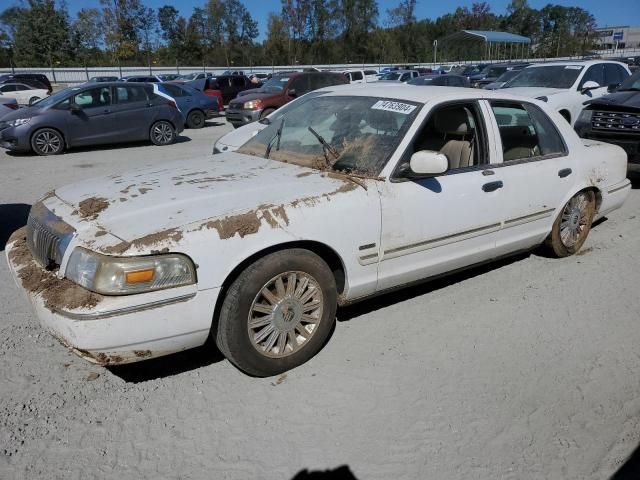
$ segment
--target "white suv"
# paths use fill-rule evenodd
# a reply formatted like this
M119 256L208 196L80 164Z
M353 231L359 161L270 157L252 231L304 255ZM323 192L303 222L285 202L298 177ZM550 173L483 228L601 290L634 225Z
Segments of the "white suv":
M593 61L555 62L533 65L523 69L521 73L505 84L502 88L509 88L509 93L535 98L547 102L562 114L572 126L583 108L583 102L602 96L607 93L608 87L619 84L630 75L628 66L619 62L600 60Z

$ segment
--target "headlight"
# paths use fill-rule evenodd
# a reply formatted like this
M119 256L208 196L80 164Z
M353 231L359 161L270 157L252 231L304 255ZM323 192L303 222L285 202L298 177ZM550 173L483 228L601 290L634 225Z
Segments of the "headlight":
M259 108L262 106L262 102L259 100L251 100L253 101L246 102L243 104L243 108L251 110Z
M69 279L90 290L103 295L123 295L146 292L192 284L196 282L195 266L189 258L180 254L167 254L136 257L116 257L101 255L78 246L72 253L67 265L65 275Z
M22 118L14 120L7 121L7 125L13 127L19 126L30 122L31 118L30 117L28 118Z
M536 99L541 101L546 102L548 101L548 97L546 96L539 96L541 97L536 97Z
M587 124L591 123L593 112L592 110L583 109L580 114L576 122L577 123L587 123Z

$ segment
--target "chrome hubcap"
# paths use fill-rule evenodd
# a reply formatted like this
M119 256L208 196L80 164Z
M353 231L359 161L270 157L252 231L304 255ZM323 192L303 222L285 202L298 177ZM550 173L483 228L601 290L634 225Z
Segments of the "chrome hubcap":
M154 127L154 132L153 130L154 137L158 143L168 143L172 138L172 129L168 124L164 123L160 123Z
M580 193L571 199L564 208L561 219L560 228L560 238L563 244L569 248L577 244L581 239L584 234L587 225L589 221L589 203L585 193Z
M251 306L248 319L248 332L252 345L263 355L274 358L286 357L300 350L316 332L323 315L323 296L321 288L315 279L307 273L296 271L282 273L268 281L256 296Z
M58 151L61 145L61 141L58 135L51 132L42 132L36 136L35 140L36 148L43 153L53 153Z

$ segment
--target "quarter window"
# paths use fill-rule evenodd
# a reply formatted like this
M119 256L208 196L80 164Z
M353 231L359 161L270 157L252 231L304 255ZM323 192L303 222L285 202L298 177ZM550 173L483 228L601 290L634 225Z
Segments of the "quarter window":
M353 71L355 72L351 72L352 78L352 80L362 80L363 78L362 72L358 71Z
M561 137L554 125L544 112L534 105L515 103L492 102L491 105L499 130L502 144L503 162L508 162L518 160L552 155L556 156L566 154L566 150Z

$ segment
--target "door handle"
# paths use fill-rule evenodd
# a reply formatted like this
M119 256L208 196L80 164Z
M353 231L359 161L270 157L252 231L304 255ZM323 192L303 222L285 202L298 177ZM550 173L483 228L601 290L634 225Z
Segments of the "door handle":
M105 114L107 114L111 113L111 110L110 109L107 109L103 110L104 115Z
M558 175L560 178L564 178L572 174L572 169L568 168L565 168L558 171Z
M492 170L488 169L487 170L483 170L482 173L483 176L488 176L493 175L496 173Z
M503 182L501 181L493 181L495 182L491 182L484 184L481 189L485 192L492 192L503 187Z

